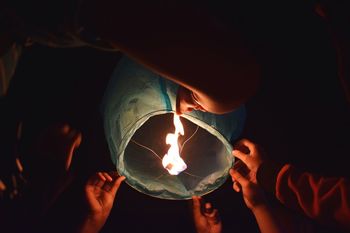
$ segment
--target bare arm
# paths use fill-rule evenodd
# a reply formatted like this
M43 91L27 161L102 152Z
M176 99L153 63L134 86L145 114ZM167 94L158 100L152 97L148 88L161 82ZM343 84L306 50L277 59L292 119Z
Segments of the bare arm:
M285 232L279 224L277 216L274 215L274 210L273 210L266 204L267 205L262 205L256 208L252 209L252 211L255 217L259 227L261 233L278 233Z

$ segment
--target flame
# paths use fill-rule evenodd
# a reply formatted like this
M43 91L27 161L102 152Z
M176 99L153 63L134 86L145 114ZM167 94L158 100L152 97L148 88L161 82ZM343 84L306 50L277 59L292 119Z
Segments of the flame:
M178 140L179 134L184 135L184 129L182 124L180 120L180 116L174 114L174 117L173 122L175 127L175 131L172 135L172 133L167 134L166 139L166 144L170 145L170 147L168 151L164 156L162 160L162 164L164 168L168 170L168 172L172 175L177 175L181 172L185 170L187 167L186 163L183 160L180 156L179 151Z

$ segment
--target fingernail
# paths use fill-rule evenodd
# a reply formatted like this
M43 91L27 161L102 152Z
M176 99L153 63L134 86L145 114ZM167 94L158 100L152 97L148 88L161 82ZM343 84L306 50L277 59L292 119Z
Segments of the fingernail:
M98 172L98 176L99 176L101 180L106 181L106 179L101 172Z

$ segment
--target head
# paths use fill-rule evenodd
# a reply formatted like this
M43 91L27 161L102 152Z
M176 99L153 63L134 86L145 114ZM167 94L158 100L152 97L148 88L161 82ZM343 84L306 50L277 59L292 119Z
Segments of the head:
M209 96L199 91L189 89L182 86L179 86L177 94L176 103L176 113L180 115L186 113L196 110L218 114L222 114L230 112L234 110L244 103L243 100L227 102L228 101L221 101L217 99L209 97Z

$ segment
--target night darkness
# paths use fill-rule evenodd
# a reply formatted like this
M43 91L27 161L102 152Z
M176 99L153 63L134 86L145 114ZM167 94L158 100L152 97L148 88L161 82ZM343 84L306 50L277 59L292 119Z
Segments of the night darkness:
M349 148L350 111L337 76L336 55L325 25L321 19L312 13L299 12L298 17L281 23L271 17L252 32L247 29L247 34L254 43L259 60L263 66L260 88L255 96L246 103L247 119L242 138L246 137L256 142L264 148L269 158L282 162L291 162L302 169L326 175L350 176L347 160ZM100 110L101 100L111 74L121 56L120 53L101 51L90 48L72 48L68 49L50 48L34 45L23 51L16 73L10 88L8 98L3 102L8 111L1 117L11 123L16 119L23 119L23 148L42 129L53 122L66 122L81 131L83 135L83 141L73 160L72 168L76 174L76 180L62 195L49 213L41 227L41 232L67 232L83 213L83 184L92 172L102 170L113 170L113 168L104 134L102 116ZM188 202L163 200L150 197L136 191L123 183L118 192L113 210L102 232L195 232ZM260 232L253 216L244 204L241 193L235 193L232 189L232 183L230 179L218 189L204 197L218 208L223 222L224 232ZM310 220L319 232L336 232L318 225ZM3 131L11 133L10 123ZM271 196L270 198L274 205L279 205ZM296 212L290 211L291 214L301 217ZM247 26L252 23L247 19ZM283 14L282 19L289 18Z

